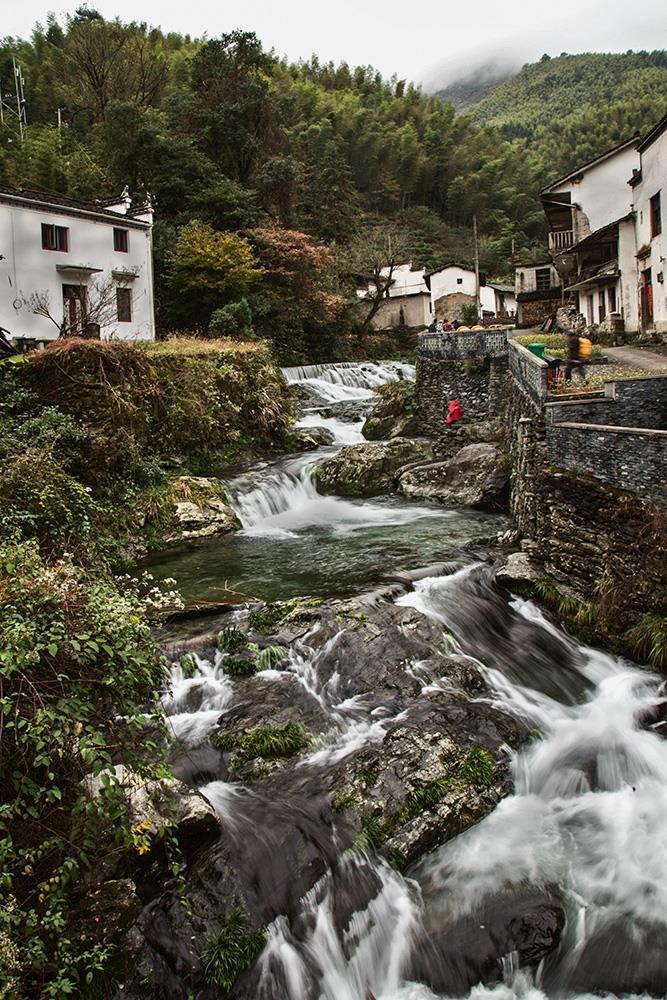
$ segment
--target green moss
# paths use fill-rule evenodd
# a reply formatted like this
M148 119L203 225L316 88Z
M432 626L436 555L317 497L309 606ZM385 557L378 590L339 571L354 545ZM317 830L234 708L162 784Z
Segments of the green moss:
M480 747L474 747L467 755L460 769L460 777L479 788L486 788L490 786L492 781L494 764L490 754L484 749Z
M275 627L290 618L290 620L298 619L299 615L311 608L318 606L322 602L314 597L306 599L297 599L274 605L258 611L251 612L248 616L248 625L252 630L266 634L270 633Z
M220 651L229 653L233 653L247 646L248 642L247 636L240 630L233 627L225 627L218 633L217 642L217 646Z
M230 764L230 769L235 770L244 763L257 758L272 759L291 757L306 747L310 741L303 726L293 723L289 723L284 727L261 726L244 733L235 732L231 730L220 730L211 736L210 741L215 749L235 752Z
M203 952L202 961L207 982L229 991L241 973L251 966L266 943L266 932L251 927L247 917L240 910L232 913L216 936L208 941Z
M247 676L251 676L256 673L260 669L257 658L253 657L243 657L230 655L225 659L223 664L225 672L232 676L242 677Z
M399 872L403 872L407 865L408 860L407 855L401 848L394 848L387 854L387 859L392 868Z
M667 668L667 616L659 613L649 613L642 618L639 623L627 632L626 637L629 642L634 653L639 658L647 661L655 668Z
M370 817L363 824L360 832L352 845L351 850L357 853L372 853L380 849L385 840L387 835L385 825L378 819L374 817Z

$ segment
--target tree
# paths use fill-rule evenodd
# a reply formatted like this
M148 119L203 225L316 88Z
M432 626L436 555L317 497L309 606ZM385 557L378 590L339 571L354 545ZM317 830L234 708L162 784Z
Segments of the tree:
M273 124L273 106L267 75L272 63L272 58L263 52L261 44L254 33L235 31L203 44L193 59L191 79L194 98L190 113L193 126L204 142L206 151L226 174L244 183L248 180Z
M262 272L254 257L252 249L247 241L234 233L221 233L196 219L180 229L175 246L166 255L167 282L171 300L171 310L174 317L191 327L208 326L213 309L240 298L257 282Z
M96 326L110 338L115 331L113 325L117 319L117 288L122 287L112 277L102 279L92 279L90 283L77 286L77 294L72 296L76 303L75 309L71 312L64 307L52 307L49 290L37 290L24 300L26 307L34 314L46 318L57 327L59 337L79 336L88 337L93 335L93 330Z
M394 270L400 264L406 262L411 251L411 236L404 230L400 230L385 226L368 227L358 234L349 246L341 251L341 272L348 276L356 276L368 281L370 286L369 295L371 305L358 331L361 337L366 333L372 320L379 310L393 283Z
M345 307L345 301L335 288L334 259L331 251L300 231L264 227L251 230L250 237L264 272L262 283L257 292L250 300L257 333L268 335L279 358L285 363L306 357L331 359L333 342L338 334ZM264 319L264 331L261 323Z

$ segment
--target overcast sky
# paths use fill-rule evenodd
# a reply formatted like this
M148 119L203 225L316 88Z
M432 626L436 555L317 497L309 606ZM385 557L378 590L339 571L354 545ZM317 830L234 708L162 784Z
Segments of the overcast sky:
M386 76L394 74L417 82L438 83L488 55L508 56L519 65L547 53L667 48L667 0L642 0L641 5L622 0L564 0L552 5L525 0L377 0L239 0L190 0L180 3L157 0L88 0L88 5L97 8L107 17L119 16L122 20L140 19L169 30L212 37L235 28L255 31L266 47L295 60L317 54L321 60L346 61L351 64L373 64ZM60 19L79 4L53 6L40 0L0 0L3 8L0 24L1 33L27 37L36 21L44 19L51 8Z

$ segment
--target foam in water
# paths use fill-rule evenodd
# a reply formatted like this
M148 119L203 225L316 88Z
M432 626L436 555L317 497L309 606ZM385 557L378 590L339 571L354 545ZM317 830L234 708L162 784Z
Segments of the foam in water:
M353 422L345 421L335 417L324 417L316 412L310 412L302 416L294 425L298 428L306 429L322 427L332 432L334 439L332 443L342 445L361 443L365 441L361 432L363 425L363 420Z

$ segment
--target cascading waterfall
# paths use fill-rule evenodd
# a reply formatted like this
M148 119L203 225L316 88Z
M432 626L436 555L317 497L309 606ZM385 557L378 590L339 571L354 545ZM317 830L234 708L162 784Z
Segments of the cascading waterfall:
M501 1000L664 994L667 982L667 742L659 706L665 701L660 679L649 671L581 645L552 623L532 603L516 598L509 603L484 564L469 564L445 576L422 578L395 603L418 611L447 630L452 656L475 666L488 684L476 700L490 703L534 730L531 739L512 757L513 792L473 828L433 850L403 877L378 858L341 850L335 822L323 877L301 898L298 917L279 916L268 925L268 941L257 963L254 1000L435 1000L443 996ZM257 684L287 686L290 706L306 700L326 723L293 770L285 798L267 796L207 769L206 740L234 705L240 681L225 672L225 653L199 657L190 678L175 664L163 709L175 737L191 752L196 784L218 813L225 835L259 857L268 879L289 878L289 864L282 861L281 823L314 822L313 839L323 838L324 820L306 815L299 798L315 795L321 777L350 755L381 744L403 716L389 698L383 702L366 688L345 689L338 672L345 649L345 626L319 647L315 628L295 641L282 668L257 674ZM310 537L309 559L321 559L327 535L336 535L339 550L347 534L371 525L409 525L412 545L421 518L453 518L453 512L394 501L356 502L317 494L312 473L319 462L360 437L361 423L312 412L303 416L301 427L325 426L334 432L334 445L252 470L228 484L245 536L262 537L258 545L287 553L294 537ZM557 947L536 966L494 937L493 908L531 893L552 903L565 918ZM351 364L285 369L287 379L314 388L323 399L344 402L369 397L374 384L411 375L408 366ZM461 973L463 959L448 949L449 935L464 924L476 940L488 936L491 959L502 972L502 983L477 987ZM448 677L437 678L423 660L400 663L420 705L428 698L448 697Z

